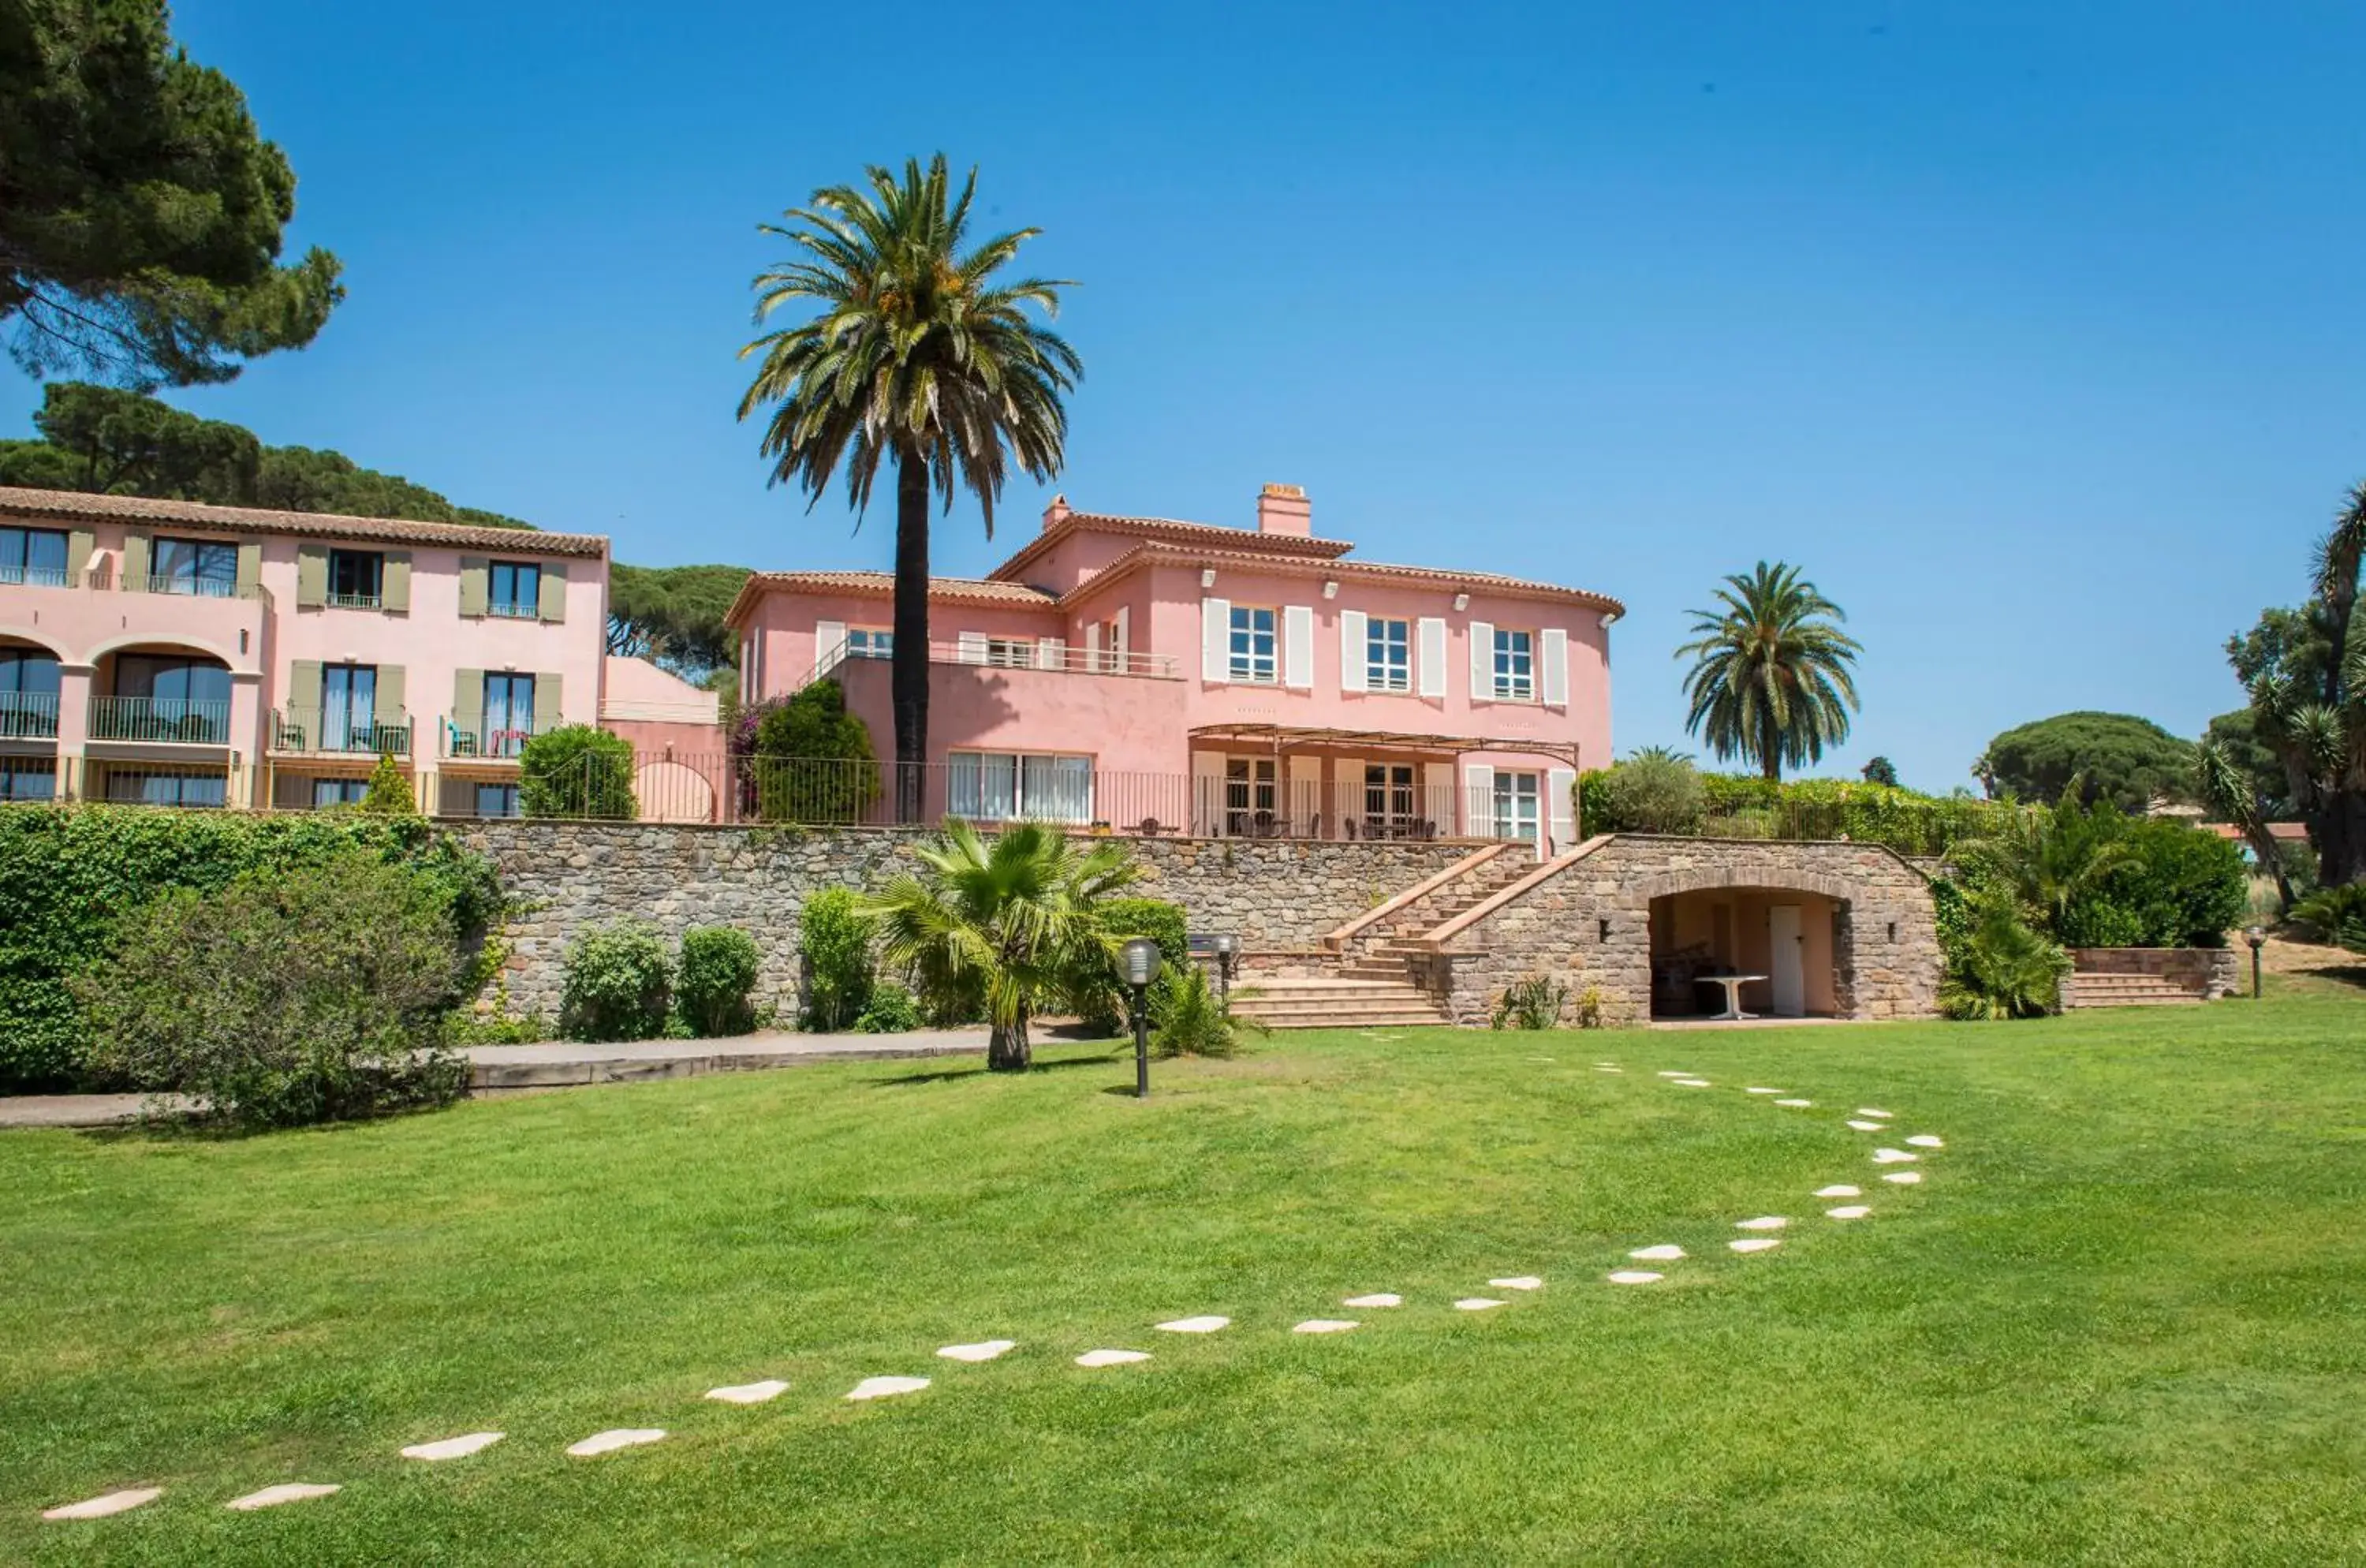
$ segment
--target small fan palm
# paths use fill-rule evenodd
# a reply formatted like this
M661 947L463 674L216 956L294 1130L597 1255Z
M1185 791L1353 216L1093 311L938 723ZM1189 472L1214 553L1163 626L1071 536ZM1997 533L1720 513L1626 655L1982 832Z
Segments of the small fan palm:
M896 747L898 820L919 818L921 764L927 761L929 506L932 491L949 513L957 483L978 498L987 536L1011 461L1038 481L1053 477L1063 465L1066 419L1062 399L1083 373L1070 345L1028 313L1056 314L1063 279L995 279L1038 229L1020 229L967 245L976 170L954 194L941 152L925 168L909 159L900 178L882 166L867 170L868 189L844 185L816 191L809 207L788 211L795 226L760 226L800 249L800 257L767 268L754 279L759 322L801 300L819 306L814 320L761 335L740 351L761 363L738 408L740 420L773 404L760 450L774 461L773 482L794 483L817 502L840 469L858 513L868 502L883 460L896 465L896 534L890 684Z
M1694 640L1678 649L1675 656L1695 660L1685 682L1689 730L1701 734L1720 760L1738 755L1757 767L1767 781L1779 783L1784 766L1797 767L1820 761L1826 748L1845 741L1858 701L1852 669L1861 645L1838 627L1845 614L1788 564L1759 562L1751 573L1730 575L1716 594L1721 608L1695 611Z
M1974 925L1955 957L1936 997L1942 1012L1949 1018L1970 1021L1998 1021L2043 1015L2058 1007L2060 983L2072 965L2063 950L2023 922L2011 904L1997 898L1977 909Z
M1103 929L1099 907L1104 899L1142 877L1144 869L1120 845L1106 842L1084 852L1059 829L1031 823L1014 824L987 840L967 823L949 820L938 842L915 847L921 871L895 877L876 895L857 900L858 912L875 919L884 958L916 974L924 995L941 1007L982 1006L990 1028L989 1068L1021 1071L1031 1064L1030 1020L1049 1006L1077 1001L1080 987L1098 985L1110 962L1115 942Z
M2074 775L2056 807L2025 808L2006 814L1989 832L1959 844L1952 855L1958 867L2010 895L2033 918L2058 934L2073 904L2113 874L2131 859L2128 846L2119 840L2116 808L2083 806L2084 775Z

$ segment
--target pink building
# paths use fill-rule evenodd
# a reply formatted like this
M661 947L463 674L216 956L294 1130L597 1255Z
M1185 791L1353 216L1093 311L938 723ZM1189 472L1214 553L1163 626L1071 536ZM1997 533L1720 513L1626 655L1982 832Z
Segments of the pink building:
M356 799L380 755L397 758L431 809L484 815L515 810L517 755L529 736L561 724L597 721L603 701L608 546L602 536L231 508L141 498L0 488L0 799L70 797L204 805L310 807Z
M1055 499L1035 536L985 579L932 581L928 809L989 820L1020 817L1207 836L1505 838L1534 841L1547 853L1577 841L1571 787L1579 768L1610 759L1607 628L1623 606L1600 593L1491 574L1356 561L1349 542L1313 536L1309 502L1296 486L1267 485L1258 500L1256 530L1077 512ZM791 693L821 674L837 678L883 756L893 755L889 690L892 576L876 571L755 573L729 614L742 638L742 691L752 698Z

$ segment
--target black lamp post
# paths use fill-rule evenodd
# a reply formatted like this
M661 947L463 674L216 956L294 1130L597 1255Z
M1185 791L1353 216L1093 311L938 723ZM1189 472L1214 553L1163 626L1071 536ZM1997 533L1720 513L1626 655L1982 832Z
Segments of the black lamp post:
M2244 934L2253 954L2253 997L2256 1001L2261 997L2261 952L2267 934L2261 926L2254 924L2247 928Z
M1238 936L1229 933L1216 934L1211 941L1211 945L1218 961L1220 986L1220 998L1224 1005L1229 1005L1229 989L1240 945Z
M1157 973L1162 957L1156 942L1149 938L1138 937L1128 940L1121 949L1121 967L1132 996L1132 1021L1134 1037L1137 1072L1136 1098L1144 1100L1149 1094L1148 1021L1145 990Z

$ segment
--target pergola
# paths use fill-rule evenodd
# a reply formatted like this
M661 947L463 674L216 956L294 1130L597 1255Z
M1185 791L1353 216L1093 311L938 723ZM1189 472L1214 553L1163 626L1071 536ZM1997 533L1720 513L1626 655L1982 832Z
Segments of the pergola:
M1276 758L1299 750L1320 748L1410 750L1459 756L1477 752L1513 752L1563 761L1574 769L1580 763L1576 742L1547 740L1533 737L1483 737L1380 730L1313 728L1258 723L1234 723L1195 728L1189 732L1190 741L1269 748Z

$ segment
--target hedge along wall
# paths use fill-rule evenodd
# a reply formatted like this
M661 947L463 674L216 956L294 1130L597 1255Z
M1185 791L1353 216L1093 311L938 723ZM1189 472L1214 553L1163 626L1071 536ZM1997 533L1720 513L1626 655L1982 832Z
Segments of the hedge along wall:
M672 940L689 925L730 924L750 931L758 942L760 965L755 1001L793 1012L797 981L796 930L804 900L813 891L842 885L870 890L913 863L906 850L923 829L810 829L549 822L511 819L456 827L464 842L493 859L504 890L521 908L510 922L507 970L484 1005L513 1014L557 1015L564 949L573 935L596 924L629 917L649 920ZM1471 852L1469 843L1399 841L1315 842L1126 839L1151 874L1128 892L1181 904L1194 931L1234 931L1255 949L1312 947L1325 931Z

